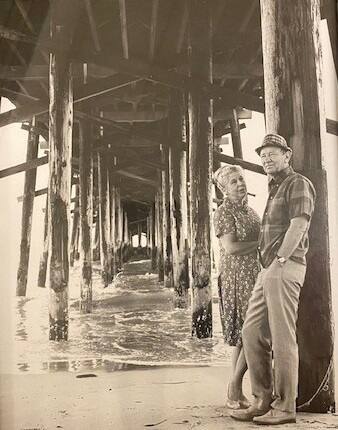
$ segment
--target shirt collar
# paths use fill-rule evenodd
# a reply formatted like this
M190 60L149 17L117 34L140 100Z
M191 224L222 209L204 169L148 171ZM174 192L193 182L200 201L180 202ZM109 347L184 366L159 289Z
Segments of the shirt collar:
M294 173L293 167L289 166L288 167L278 173L278 175L274 177L270 176L269 175L268 182L269 188L276 184L281 184L290 174Z
M247 199L245 198L241 201L235 202L231 201L228 197L225 197L224 200L224 205L226 208L233 209L240 209L246 211L247 211L248 206Z

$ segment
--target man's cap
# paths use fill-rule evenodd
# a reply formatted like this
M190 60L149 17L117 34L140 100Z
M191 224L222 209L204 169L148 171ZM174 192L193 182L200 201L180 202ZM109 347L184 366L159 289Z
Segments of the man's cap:
M255 150L258 155L260 155L261 150L265 147L276 147L292 152L292 149L288 146L286 141L284 137L278 134L274 133L268 133L264 138L261 146L257 147Z

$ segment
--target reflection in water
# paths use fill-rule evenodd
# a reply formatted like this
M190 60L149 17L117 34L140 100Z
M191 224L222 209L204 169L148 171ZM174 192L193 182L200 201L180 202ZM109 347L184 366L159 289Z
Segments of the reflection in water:
M11 337L11 347L14 352L14 357L1 364L1 371L27 371L31 372L80 371L103 369L109 371L126 370L142 366L175 365L219 365L229 361L229 352L224 345L221 333L217 303L214 307L214 338L200 340L191 337L191 310L173 308L173 292L159 283L156 275L148 273L148 262L134 262L126 265L123 275L118 278L115 284L105 289L101 287L99 273L95 272L93 297L94 301L93 313L83 315L78 312L79 271L75 268L71 274L70 303L70 330L68 342L52 342L48 340L48 290L38 289L36 297L17 299L16 306L17 326L15 336Z

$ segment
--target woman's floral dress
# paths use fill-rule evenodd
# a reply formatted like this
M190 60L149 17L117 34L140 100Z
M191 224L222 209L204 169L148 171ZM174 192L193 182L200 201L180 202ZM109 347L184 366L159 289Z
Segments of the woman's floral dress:
M225 342L231 346L242 345L241 332L250 297L259 271L259 264L256 252L246 255L231 255L227 254L220 241L220 272L218 280L218 284L220 311L223 332ZM218 238L225 234L234 233L237 241L254 241L258 240L260 225L260 219L257 213L245 203L235 203L226 198L216 211L214 217L214 223L215 233Z

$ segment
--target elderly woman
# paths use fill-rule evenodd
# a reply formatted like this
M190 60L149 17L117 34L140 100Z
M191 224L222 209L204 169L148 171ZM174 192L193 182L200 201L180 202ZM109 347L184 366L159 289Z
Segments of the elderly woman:
M247 367L242 347L241 331L252 290L259 270L257 255L258 238L260 227L260 219L256 212L247 204L247 190L243 171L240 166L223 166L214 173L214 182L223 194L224 198L223 202L217 209L214 216L214 225L215 233L219 240L220 250L219 279L218 277L220 313L225 343L234 347L232 358L232 377L228 386L226 407L234 409L246 408L251 405L242 392L242 383Z

